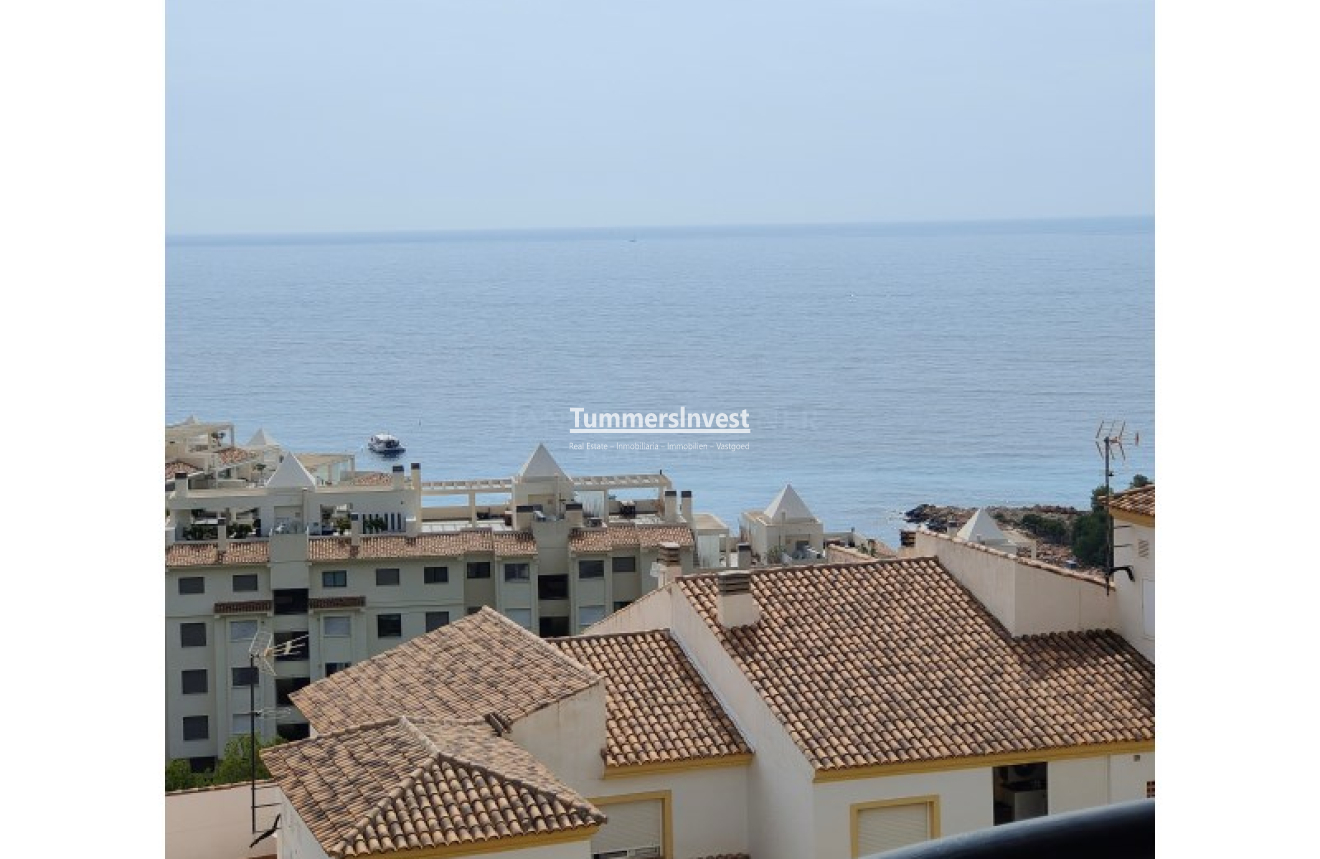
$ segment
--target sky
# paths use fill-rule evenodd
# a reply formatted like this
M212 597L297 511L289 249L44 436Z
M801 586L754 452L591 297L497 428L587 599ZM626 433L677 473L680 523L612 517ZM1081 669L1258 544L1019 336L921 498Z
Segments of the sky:
M869 222L1145 215L1154 213L1154 9L1151 0L721 0L462 0L166 1L166 227L170 234L311 232Z

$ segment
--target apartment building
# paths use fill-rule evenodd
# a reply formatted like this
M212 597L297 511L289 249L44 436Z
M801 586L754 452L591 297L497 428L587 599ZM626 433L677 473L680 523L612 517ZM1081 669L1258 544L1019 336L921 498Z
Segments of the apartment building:
M691 492L676 492L664 474L569 477L541 445L513 478L424 482L418 464L373 477L348 471L339 483L318 479L299 457L287 453L266 479L193 487L187 474L181 474L166 498L166 758L188 758L198 771L211 765L231 736L247 733L254 699L261 733L295 739L307 735L307 722L293 704L291 694L313 682L489 606L536 635L559 636L574 634L656 588L655 569L667 565L690 572L696 565L693 521L712 531L709 514L695 514ZM272 677L251 665L248 647L259 630L270 631L279 650Z
M671 564L663 585L574 638L543 640L487 609L293 693L317 736L262 752L283 795L275 846L280 858L390 855L401 858L501 853L526 859L741 856L756 859L849 859L948 834L1154 794L1154 666L1118 632L1118 596L1097 580L939 535L920 540L924 554L903 559L690 574ZM973 590L999 595L987 606Z

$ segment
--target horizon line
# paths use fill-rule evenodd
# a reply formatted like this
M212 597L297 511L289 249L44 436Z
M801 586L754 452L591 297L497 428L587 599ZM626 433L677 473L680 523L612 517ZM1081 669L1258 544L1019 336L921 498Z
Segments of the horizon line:
M1154 221L1155 214L1035 216L992 218L964 218L909 220L731 223L569 226L534 226L419 228L385 228L270 231L264 232L165 232L165 241L197 239L270 239L283 238L340 237L472 235L579 233L619 233L688 230L733 230L884 227L920 227L970 225L1005 225L1033 223L1138 220Z

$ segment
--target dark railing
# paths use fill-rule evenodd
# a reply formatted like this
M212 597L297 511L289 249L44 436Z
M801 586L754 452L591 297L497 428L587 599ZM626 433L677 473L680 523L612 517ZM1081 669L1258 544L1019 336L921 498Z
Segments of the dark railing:
M940 838L876 855L888 859L1054 859L1061 856L1070 859L1142 859L1155 856L1155 815L1154 800L1145 799L1026 820L976 832Z

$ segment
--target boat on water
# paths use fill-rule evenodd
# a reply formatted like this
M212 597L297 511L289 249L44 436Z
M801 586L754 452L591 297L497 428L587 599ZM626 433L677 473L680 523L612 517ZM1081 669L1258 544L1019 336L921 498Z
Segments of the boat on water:
M399 439L387 433L380 433L370 436L367 445L368 449L375 453L385 456L399 455L405 452L405 448Z

